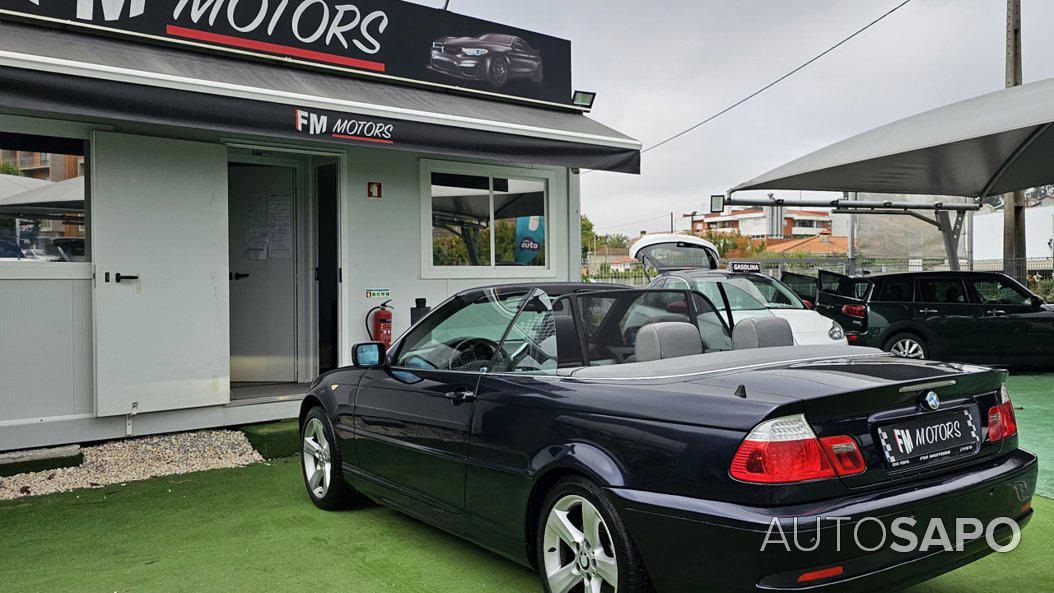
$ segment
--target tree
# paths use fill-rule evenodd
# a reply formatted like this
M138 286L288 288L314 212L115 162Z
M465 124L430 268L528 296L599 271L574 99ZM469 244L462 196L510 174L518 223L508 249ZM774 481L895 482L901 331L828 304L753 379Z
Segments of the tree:
M7 175L18 176L22 176L21 170L15 165L11 163L0 163L0 174Z
M583 261L586 256L593 248L593 243L595 236L593 223L587 216L583 215L581 217L581 248Z
M704 238L714 244L722 258L739 257L755 257L766 249L766 242L763 240L757 240L746 237L738 233L716 233L712 231L708 231Z

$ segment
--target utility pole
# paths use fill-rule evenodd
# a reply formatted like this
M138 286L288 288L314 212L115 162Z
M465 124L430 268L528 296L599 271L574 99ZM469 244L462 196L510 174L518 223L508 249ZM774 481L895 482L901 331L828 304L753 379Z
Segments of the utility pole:
M671 234L675 232L674 219L674 212L670 212L670 232Z
M1003 267L1006 274L1024 284L1027 271L1025 245L1025 226L1024 195L1023 191L1016 191L1004 195ZM1005 85L1007 88L1022 85L1021 32L1020 0L1007 0L1006 29L1006 52Z

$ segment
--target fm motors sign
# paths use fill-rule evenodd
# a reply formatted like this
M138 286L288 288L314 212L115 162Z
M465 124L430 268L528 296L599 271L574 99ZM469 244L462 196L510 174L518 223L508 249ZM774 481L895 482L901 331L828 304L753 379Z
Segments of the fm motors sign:
M86 32L128 36L142 41L178 44L185 48L217 50L277 60L288 63L338 69L371 76L387 77L568 105L571 95L570 42L556 38L398 0L0 0L0 14L47 24L80 27Z

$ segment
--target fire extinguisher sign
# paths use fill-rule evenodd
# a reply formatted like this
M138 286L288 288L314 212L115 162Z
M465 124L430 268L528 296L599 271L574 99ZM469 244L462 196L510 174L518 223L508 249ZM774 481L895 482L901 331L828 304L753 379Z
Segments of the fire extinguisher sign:
M391 289L365 289L365 295L366 299L370 300L377 299L389 299L391 296Z

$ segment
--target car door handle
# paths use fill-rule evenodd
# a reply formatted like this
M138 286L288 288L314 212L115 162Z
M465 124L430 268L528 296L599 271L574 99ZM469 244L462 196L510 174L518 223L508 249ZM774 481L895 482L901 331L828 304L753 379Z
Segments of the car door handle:
M993 316L1001 316L1006 315L1006 311L1002 310L992 310L991 312Z
M920 309L919 312L925 314L929 314L938 313L938 310L934 309L924 308L926 309Z
M473 391L465 390L456 390L447 393L444 397L452 400L456 404L474 401L476 399L476 395Z
M247 273L232 273L231 275L231 279L236 281L245 278L249 277L251 274Z
M140 276L136 275L124 275L119 272L115 274L115 279L116 283L120 283L124 280L138 280Z

